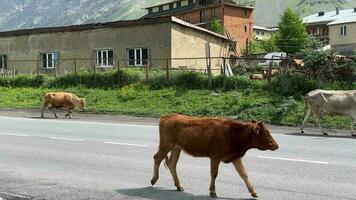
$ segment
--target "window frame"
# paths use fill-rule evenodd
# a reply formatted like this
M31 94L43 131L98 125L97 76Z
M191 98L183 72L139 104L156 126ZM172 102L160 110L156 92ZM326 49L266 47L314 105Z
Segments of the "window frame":
M41 52L40 54L40 58L42 62L42 69L53 69L55 68L59 58L59 53L54 51L52 52ZM51 59L50 57L51 54ZM51 67L50 65L51 63Z
M103 48L99 49L95 49L94 51L95 55L95 66L101 68L109 68L114 66L114 52L112 48ZM112 58L109 57L109 52L111 52L111 54ZM105 59L104 57L104 52L106 57ZM99 56L100 54L100 58Z
M346 36L347 34L347 26L346 25L342 25L341 27L341 31L340 29L341 32L340 32L341 36Z
M0 54L0 71L8 69L7 68L7 55L5 54Z
M126 49L127 55L127 65L131 67L138 67L146 65L148 63L149 53L149 49L145 47L141 47L137 48L128 48ZM133 55L130 55L130 51L131 53L133 50L134 55L133 56L134 59L132 60L130 57ZM142 50L146 50L146 57L148 58L144 58L143 55L144 51ZM137 54L137 53L139 53L139 58ZM132 63L133 61L133 65Z

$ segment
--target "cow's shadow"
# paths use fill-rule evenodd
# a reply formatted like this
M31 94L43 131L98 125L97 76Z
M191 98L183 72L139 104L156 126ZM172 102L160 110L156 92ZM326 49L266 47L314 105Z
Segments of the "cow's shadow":
M351 135L352 134L348 135L344 135L346 134L340 135L331 135L330 136L330 132L335 132L337 131L328 131L329 133L328 135L322 135L321 133L319 134L303 133L284 133L284 135L296 136L307 137L312 137L316 138L315 137L320 139L327 138L341 138L352 139L356 139L356 137Z
M236 198L238 199L230 198L226 198L222 197L214 198L208 197L210 196L195 195L185 192L179 192L175 190L163 189L165 188L155 187L150 186L148 187L140 188L124 189L120 189L114 190L117 192L124 195L132 197L136 197L149 199L156 200L164 200L168 199L173 200L192 200L190 199L199 200L213 199L232 200L256 200L253 198Z

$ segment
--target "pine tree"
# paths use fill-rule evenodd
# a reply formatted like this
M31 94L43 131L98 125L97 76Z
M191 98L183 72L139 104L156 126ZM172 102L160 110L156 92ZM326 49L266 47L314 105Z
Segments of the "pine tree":
M280 23L279 24L279 30L277 34L276 35L276 43L278 48L282 51L287 53L288 54L294 54L298 52L307 46L309 42L309 37L305 26L302 21L301 17L292 11L291 9L287 8L284 12Z

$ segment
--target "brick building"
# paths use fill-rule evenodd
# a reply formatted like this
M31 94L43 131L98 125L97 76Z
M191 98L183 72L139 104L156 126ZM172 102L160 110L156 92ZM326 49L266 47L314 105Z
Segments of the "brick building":
M148 12L143 18L153 18L167 16L174 16L187 22L210 30L211 21L218 20L224 26L226 33L230 39L236 42L236 48L237 54L240 54L241 50L247 46L253 37L253 6L241 5L229 0L175 0L170 2L153 6L146 8Z

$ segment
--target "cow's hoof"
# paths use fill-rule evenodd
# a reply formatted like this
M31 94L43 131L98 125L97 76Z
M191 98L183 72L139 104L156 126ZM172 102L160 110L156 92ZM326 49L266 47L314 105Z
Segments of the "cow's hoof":
M217 196L215 192L210 192L210 197L213 198L217 198Z
M180 186L178 188L177 186L177 191L184 191L184 188Z
M257 197L258 197L257 193L251 193L251 196L256 198Z
M158 178L152 178L151 180L151 184L152 186L157 182Z

